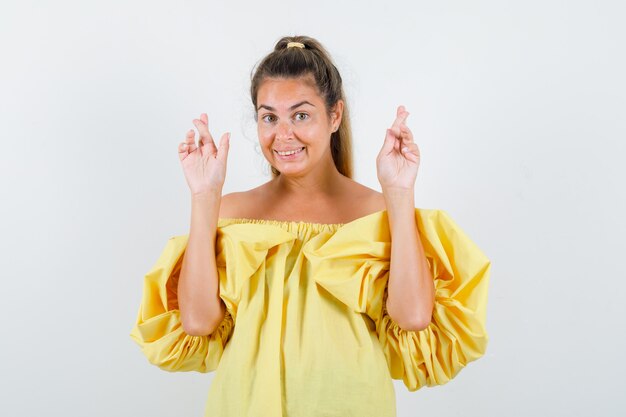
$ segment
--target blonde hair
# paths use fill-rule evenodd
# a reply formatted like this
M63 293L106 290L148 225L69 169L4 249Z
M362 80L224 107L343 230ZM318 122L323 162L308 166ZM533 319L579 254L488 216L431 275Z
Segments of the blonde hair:
M346 177L352 178L353 170L352 135L348 110L342 83L342 79L330 56L323 46L315 39L305 36L282 37L275 46L273 51L264 58L253 71L250 93L256 116L257 110L257 96L259 87L266 78L295 78L311 76L320 95L324 99L327 111L330 113L340 99L344 101L343 115L338 131L331 133L331 153L337 170ZM278 170L272 165L272 178L281 174ZM304 47L294 47L293 43L301 43Z

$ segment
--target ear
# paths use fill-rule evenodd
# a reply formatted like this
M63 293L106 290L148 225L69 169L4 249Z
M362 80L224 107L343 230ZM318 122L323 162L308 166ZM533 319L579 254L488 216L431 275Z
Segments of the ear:
M344 106L344 101L340 99L337 102L331 111L331 122L332 130L333 132L337 131L341 123L342 119L343 112Z

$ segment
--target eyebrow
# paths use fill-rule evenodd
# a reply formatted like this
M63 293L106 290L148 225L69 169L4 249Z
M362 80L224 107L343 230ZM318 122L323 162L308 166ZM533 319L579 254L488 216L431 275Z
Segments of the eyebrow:
M314 105L308 101L304 100L291 106L289 109L289 110L293 110L298 107L304 104L308 104L314 107L316 106ZM262 108L264 108L270 111L275 111L276 109L270 106L264 104L260 104L257 110L257 111L261 109Z

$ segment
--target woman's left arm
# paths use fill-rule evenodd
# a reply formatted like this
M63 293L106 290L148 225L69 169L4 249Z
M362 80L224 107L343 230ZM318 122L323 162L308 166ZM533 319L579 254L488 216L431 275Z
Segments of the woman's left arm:
M397 111L397 116L391 128L387 130L383 146L377 158L377 172L384 196L392 240L387 300L386 305L389 316L405 331L420 331L427 327L431 321L435 295L434 281L420 239L415 216L414 187L420 160L419 147L414 143L412 133L405 123L409 113L401 105Z
M388 189L383 191L387 208L389 225L392 239L389 276L388 283L388 295L386 304L389 315L402 329L409 331L421 331L431 323L435 292L434 283L419 235L416 222L413 190L402 190Z

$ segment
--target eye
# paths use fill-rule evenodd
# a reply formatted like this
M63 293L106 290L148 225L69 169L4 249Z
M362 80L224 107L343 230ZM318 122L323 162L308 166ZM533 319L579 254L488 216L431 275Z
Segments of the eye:
M262 120L267 123L271 123L275 121L275 116L272 114L267 114L262 116Z
M295 118L296 120L301 121L305 120L309 118L309 115L305 113L301 112L299 112L295 114Z

